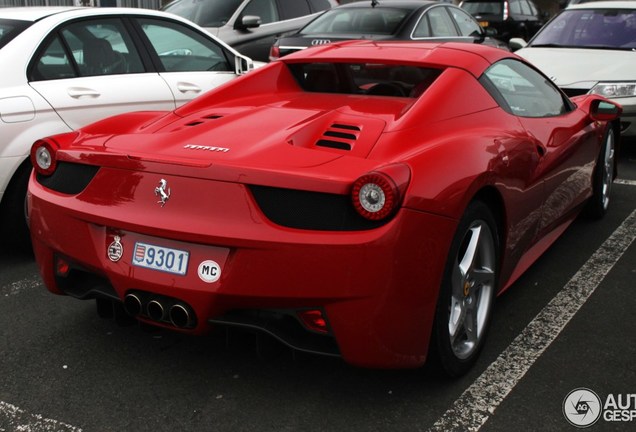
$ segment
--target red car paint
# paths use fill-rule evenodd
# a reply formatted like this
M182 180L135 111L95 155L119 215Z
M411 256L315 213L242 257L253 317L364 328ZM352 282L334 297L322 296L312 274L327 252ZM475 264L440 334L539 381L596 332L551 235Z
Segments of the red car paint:
M32 175L29 187L29 216L35 255L46 286L51 292L84 298L103 297L120 303L131 291L185 303L196 317L192 325L175 330L202 334L233 311L287 311L309 311L305 316L322 325L346 362L366 367L416 367L426 360L439 289L452 238L465 209L476 196L484 197L500 220L502 245L498 292L505 290L557 238L592 194L591 181L606 124L591 117L590 107L599 97L580 97L571 113L548 118L523 118L504 111L478 80L488 67L505 58L519 59L506 51L465 44L387 43L350 42L305 50L281 59L210 92L171 113L135 113L102 120L75 133L47 138L57 162L100 167L79 193L61 193ZM348 200L355 180L378 170L396 182L398 208L382 223L360 229L310 229L273 222L256 198L256 190L310 192ZM428 66L444 71L419 98L307 92L300 87L289 68L296 63L344 63ZM189 264L184 277L134 265L134 249L138 242L189 252ZM55 274L57 257L109 289L82 291ZM325 147L316 144L334 124L355 125L357 137L348 149ZM220 279L209 284L198 275L199 264L212 261L219 266ZM120 259L113 262L107 255L117 236L124 251ZM162 179L166 179L170 198L162 205L155 191ZM281 333L256 321L244 320L241 325L258 327L281 338ZM164 327L176 328L165 321L157 322L142 314L138 319ZM307 335L319 332L304 328Z

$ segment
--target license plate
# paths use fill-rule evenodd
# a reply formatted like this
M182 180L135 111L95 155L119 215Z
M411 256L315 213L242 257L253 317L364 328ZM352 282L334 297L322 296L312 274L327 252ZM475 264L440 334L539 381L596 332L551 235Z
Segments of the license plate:
M484 28L489 26L489 22L487 21L479 21L479 25Z
M185 251L157 246L145 243L137 242L134 249L132 263L137 266L170 273L180 275L185 275L187 271L189 253Z

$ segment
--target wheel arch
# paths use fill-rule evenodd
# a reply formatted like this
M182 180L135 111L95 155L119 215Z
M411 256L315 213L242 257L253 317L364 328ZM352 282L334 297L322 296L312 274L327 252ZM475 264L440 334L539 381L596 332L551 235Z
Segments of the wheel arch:
M493 186L489 185L483 187L476 193L471 201L477 200L483 202L491 211L496 223L496 230L498 254L498 264L500 271L503 267L504 251L506 250L507 236L506 224L507 216L506 209L503 198L499 191ZM499 286L496 287L496 294L498 294L501 288L501 281L498 281Z
M16 164L16 168L11 172L7 178L9 179L4 190L4 192L0 197L0 209L2 209L6 203L5 197L15 186L16 182L18 182L22 172L26 170L29 171L33 168L29 157L27 156L18 164Z

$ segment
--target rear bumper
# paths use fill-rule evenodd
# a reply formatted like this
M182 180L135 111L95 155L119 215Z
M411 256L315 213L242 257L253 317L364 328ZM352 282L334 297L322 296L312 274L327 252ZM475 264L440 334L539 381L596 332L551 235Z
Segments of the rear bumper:
M53 293L72 295L78 298L105 298L123 302L128 294L137 293L150 298L167 299L168 306L179 303L190 308L195 318L189 326L176 330L203 334L213 325L220 324L259 328L302 350L340 355L351 364L368 367L415 367L423 364L426 358L442 271L456 225L453 220L403 208L388 225L367 231L319 232L278 227L263 219L245 188L240 188L244 196L236 198L238 185L229 185L236 204L250 206L247 218L232 218L233 209L230 204L224 213L225 226L211 216L206 226L194 226L187 232L174 231L185 221L157 226L151 214L146 214L147 226L134 223L140 212L135 203L121 202L106 208L101 203L53 193L31 179L29 200L31 231L36 259L47 288ZM138 242L189 252L187 274L177 275L134 265L134 251ZM294 333L278 325L306 308L324 311L328 326L328 334L319 338L309 329ZM209 260L219 264L221 274L217 282L205 282L199 275L200 264ZM115 263L107 256L116 235L122 247L122 257ZM64 277L56 273L56 257L62 257L74 270ZM164 327L172 327L168 319L157 321L142 313L140 319ZM224 202L222 188L216 191L220 202Z

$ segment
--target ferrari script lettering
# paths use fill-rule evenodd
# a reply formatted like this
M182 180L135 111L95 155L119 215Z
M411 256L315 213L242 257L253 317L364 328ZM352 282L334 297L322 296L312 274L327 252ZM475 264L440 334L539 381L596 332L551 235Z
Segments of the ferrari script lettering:
M184 149L200 150L204 150L216 152L228 152L230 148L225 148L213 146L206 146L200 145L188 144L184 146Z

